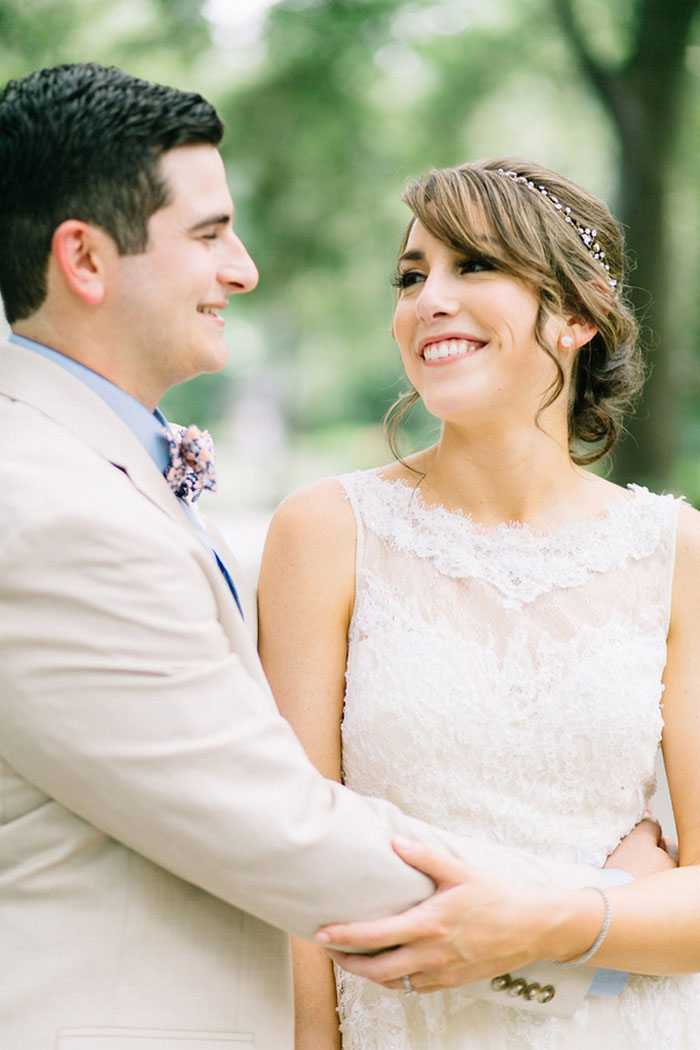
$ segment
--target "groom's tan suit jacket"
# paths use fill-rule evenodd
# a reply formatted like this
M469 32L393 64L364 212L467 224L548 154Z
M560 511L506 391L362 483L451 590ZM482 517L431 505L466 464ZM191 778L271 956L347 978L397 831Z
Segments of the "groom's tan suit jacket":
M555 878L586 885L596 878L592 870L550 866L506 850L473 848L407 818L385 802L365 799L323 779L309 764L289 725L279 716L256 655L254 595L236 576L246 616L244 623L218 567L196 536L182 507L133 433L96 394L59 366L18 345L0 345L0 924L0 1047L11 1050L292 1050L292 997L287 930L309 937L324 923L397 912L429 894L432 884L397 859L389 845L391 831L424 838L533 881ZM558 973L556 997L548 1004L518 1002L523 1008L570 1013L585 992L592 970ZM530 980L549 981L552 968L531 966ZM504 1001L483 981L478 992Z

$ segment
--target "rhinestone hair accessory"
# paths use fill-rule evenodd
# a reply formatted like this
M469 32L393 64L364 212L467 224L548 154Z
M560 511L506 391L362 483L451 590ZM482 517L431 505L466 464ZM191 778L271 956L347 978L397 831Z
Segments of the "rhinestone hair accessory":
M538 185L523 175L515 171L499 168L497 173L524 185L547 199L556 210L560 212L565 222L573 227L592 258L605 270L607 282L614 292L617 286L617 280L610 276L610 269L605 257L605 253L597 239L597 231L589 227L584 227L571 213L571 209L563 204L542 185Z

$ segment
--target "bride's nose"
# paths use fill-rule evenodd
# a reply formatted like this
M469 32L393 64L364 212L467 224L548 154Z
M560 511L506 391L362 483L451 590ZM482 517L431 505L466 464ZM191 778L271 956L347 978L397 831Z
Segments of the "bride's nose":
M416 299L416 313L419 319L426 322L430 321L437 317L454 315L459 309L460 303L453 279L450 275L442 274L432 271L423 283L421 290Z

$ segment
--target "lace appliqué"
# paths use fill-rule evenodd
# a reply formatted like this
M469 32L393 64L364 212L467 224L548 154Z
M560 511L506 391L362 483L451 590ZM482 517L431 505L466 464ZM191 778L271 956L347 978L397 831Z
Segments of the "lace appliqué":
M555 858L599 865L640 817L654 788L654 759L662 728L662 696L678 502L633 486L604 515L541 534L525 526L503 526L487 532L462 515L423 505L412 487L360 471L339 479L352 505L358 527L356 598L350 629L343 735L344 778L354 790L387 798L433 824ZM411 999L344 974L337 976L344 1050L592 1050L700 1050L700 981L696 978L633 978L620 998L590 998L571 1020L543 1018L468 998L468 988Z
M469 516L437 506L426 506L418 490L401 481L389 481L374 472L357 471L339 478L348 495L361 492L362 514L366 527L396 548L431 560L442 574L456 578L477 577L497 588L511 607L520 608L553 587L573 587L579 585L593 572L605 572L622 557L641 559L655 549L668 519L668 506L676 502L673 496L657 496L641 486L629 485L630 496L620 498L606 512L598 517L566 525L546 534L521 523L504 523L492 529L483 529Z

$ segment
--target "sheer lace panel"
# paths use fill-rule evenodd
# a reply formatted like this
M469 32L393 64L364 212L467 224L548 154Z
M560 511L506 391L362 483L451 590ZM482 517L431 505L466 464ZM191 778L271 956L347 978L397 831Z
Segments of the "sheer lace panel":
M562 859L602 865L606 857L641 816L655 787L654 760L662 729L662 675L665 664L678 501L631 486L603 515L543 534L523 525L503 525L487 532L462 514L425 506L414 489L367 471L339 478L354 511L358 530L356 601L350 631L343 736L343 777L354 790L388 798L409 812L439 825ZM400 1048L575 1047L555 1021L551 1041L537 1018L469 1001L464 991L420 998L418 1005L342 976L341 1005L347 1050ZM647 978L624 994L634 1002L657 1002L656 983ZM597 1042L597 1050L668 1045L647 1041ZM597 1000L585 1010L603 1010L612 1033L621 999L610 1009ZM689 979L664 979L669 1003ZM467 1010L471 1021L458 1022L453 1042L454 1014Z

